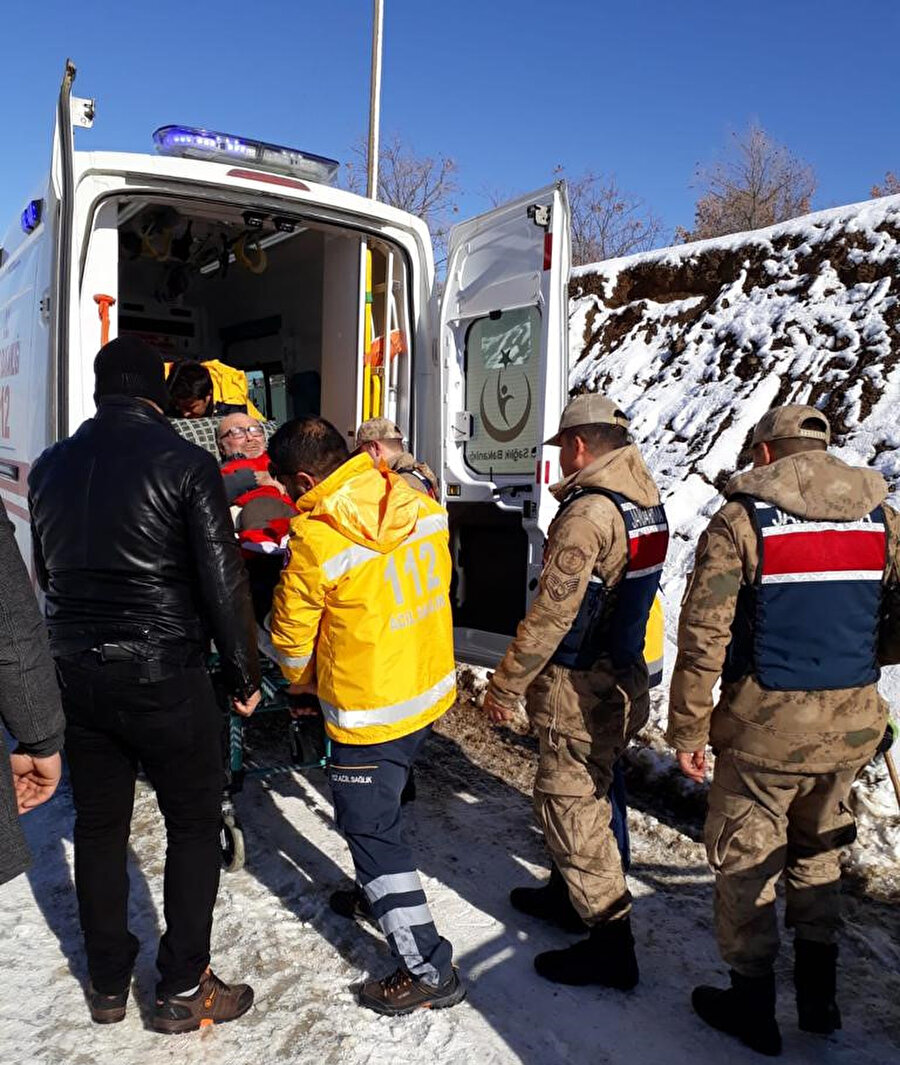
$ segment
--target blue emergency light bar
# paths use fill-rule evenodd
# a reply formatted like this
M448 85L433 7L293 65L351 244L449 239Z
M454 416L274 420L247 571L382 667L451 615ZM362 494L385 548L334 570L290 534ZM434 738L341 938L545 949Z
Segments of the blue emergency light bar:
M325 184L334 184L339 167L337 161L308 152L203 129L169 124L158 129L152 134L157 151L165 155L230 163L238 161L248 167L290 175Z
M40 223L42 215L43 200L31 200L23 212L22 212L20 221L23 232L27 235L32 233Z

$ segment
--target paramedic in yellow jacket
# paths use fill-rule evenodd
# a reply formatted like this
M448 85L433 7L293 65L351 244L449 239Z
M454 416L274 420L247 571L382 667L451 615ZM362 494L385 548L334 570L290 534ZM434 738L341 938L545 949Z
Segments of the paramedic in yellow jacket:
M294 685L317 691L332 744L330 775L337 825L348 841L356 870L357 890L332 895L331 907L349 918L367 913L377 921L400 965L392 975L363 985L360 1003L385 1015L405 1014L417 1008L450 1006L462 1000L466 991L451 964L452 946L437 933L410 851L402 836L400 796L412 765L433 724L455 701L455 669L449 594L451 568L446 510L365 453L350 458L343 436L326 420L309 416L283 425L269 441L269 457L280 481L295 500L300 515L292 521L288 560L274 596L270 631L284 674Z

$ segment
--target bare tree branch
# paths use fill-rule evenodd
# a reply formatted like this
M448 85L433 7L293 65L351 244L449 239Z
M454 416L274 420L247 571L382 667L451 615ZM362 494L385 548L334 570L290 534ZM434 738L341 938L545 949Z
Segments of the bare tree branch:
M451 158L441 155L436 158L416 155L411 147L395 134L382 142L379 152L378 198L383 202L418 216L429 226L435 246L436 261L440 264L446 257L446 241L451 219L458 209L455 200L459 187L456 180L457 166ZM361 139L351 148L355 159L345 165L345 184L350 191L361 193L365 192L368 161L368 145L366 139Z
M696 205L693 229L677 228L675 237L685 240L698 240L768 226L808 212L816 185L814 170L783 146L772 140L760 126L753 124L742 135L732 134L733 140L728 157L709 168L697 168L695 184L702 191Z
M614 176L588 171L578 178L567 180L571 217L572 255L573 266L600 261L650 249L660 243L663 233L663 221L650 211L641 199L622 190ZM560 177L563 172L561 167L557 167L555 173Z
M900 195L900 178L892 171L888 171L885 175L882 185L873 185L870 190L870 194L871 198L877 198L885 196Z

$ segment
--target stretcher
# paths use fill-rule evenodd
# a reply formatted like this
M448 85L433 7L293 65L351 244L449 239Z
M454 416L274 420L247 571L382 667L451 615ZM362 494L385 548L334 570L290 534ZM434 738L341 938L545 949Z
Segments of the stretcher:
M318 706L311 696L294 696L288 692L288 684L276 662L261 648L260 661L262 674L260 702L251 718L244 718L232 709L223 685L217 655L211 655L208 669L223 710L223 756L226 773L219 840L223 867L228 872L239 871L244 865L246 856L244 832L234 804L234 796L239 794L247 777L265 780L290 773L326 767L330 746L325 735L321 711L308 714ZM281 714L287 731L287 742L278 743L273 733L279 727L265 729L262 717ZM253 732L269 734L258 747L253 744ZM303 716L292 716L292 711L299 708L308 712Z

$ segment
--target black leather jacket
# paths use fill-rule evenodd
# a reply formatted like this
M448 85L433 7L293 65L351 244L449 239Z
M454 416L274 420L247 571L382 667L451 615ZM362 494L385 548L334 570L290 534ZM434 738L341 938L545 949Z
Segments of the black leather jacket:
M186 665L199 663L210 636L220 654L226 683L231 693L244 698L259 686L259 663L248 583L227 504L221 474L213 456L178 436L163 416L141 400L115 396L101 399L96 417L84 422L73 436L50 447L37 460L28 479L36 574L46 596L46 610L53 655L69 655L109 642L124 646L146 660Z

